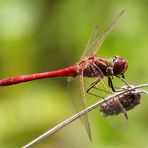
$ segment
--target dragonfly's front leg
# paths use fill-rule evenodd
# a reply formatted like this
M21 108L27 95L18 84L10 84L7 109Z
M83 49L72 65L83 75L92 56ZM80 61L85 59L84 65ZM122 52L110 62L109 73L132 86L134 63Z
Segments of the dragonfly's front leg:
M125 78L123 74L120 78L120 76L115 76L117 77L128 87L130 88L131 87L125 80Z
M108 84L110 88L111 88L114 93L115 91L115 89L113 84L112 79L111 77L108 77Z
M125 77L123 73L121 77L124 79L125 79Z
M106 70L106 72L107 72L109 76L108 77L108 86L113 90L111 91L115 92L115 88L114 88L112 80L113 78L114 73L113 72L113 68L110 66L108 66Z

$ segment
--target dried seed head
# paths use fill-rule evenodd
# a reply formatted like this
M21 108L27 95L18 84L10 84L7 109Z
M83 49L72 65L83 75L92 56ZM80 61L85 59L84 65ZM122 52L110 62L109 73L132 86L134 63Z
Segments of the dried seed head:
M110 116L117 115L121 113L122 113L122 111L119 105L119 103L121 104L126 111L133 109L136 105L140 104L140 101L141 97L140 93L133 91L135 92L130 91L129 92L123 93L124 94L117 96L119 97L113 98L114 99L103 101L105 102L101 105L100 106L100 112L101 112L106 116Z

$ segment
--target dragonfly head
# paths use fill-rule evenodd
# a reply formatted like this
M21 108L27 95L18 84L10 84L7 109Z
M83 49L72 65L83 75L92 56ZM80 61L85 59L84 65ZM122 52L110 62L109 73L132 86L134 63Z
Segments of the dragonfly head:
M115 56L113 59L112 64L113 70L113 74L117 76L123 75L127 69L128 68L128 64L127 61L119 56Z

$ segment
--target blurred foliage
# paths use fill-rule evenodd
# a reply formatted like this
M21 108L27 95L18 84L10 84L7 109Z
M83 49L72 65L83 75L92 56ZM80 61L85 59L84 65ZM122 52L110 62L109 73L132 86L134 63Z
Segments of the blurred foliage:
M108 1L98 0L61 0L10 0L0 0L0 67L1 79L7 77L19 75L47 71L63 68L74 64L80 57L86 44L94 24L99 24L99 32L103 32L104 28L116 17L121 10L125 9L126 13L122 18L118 25L106 40L97 54L109 58L117 54L127 58L129 64L129 68L126 77L128 82L134 84L147 83L148 67L147 69L148 56L147 51L148 29L147 30L148 22L147 12L148 10L148 2L145 0L137 1L139 0L131 1L133 0L118 1L112 0ZM65 78L55 78L26 83L9 87L1 87L0 92L0 147L7 148L16 148L26 144L47 130L75 113L74 109L68 94L67 87L67 83ZM75 147L96 148L118 148L132 148L147 147L148 127L147 108L148 102L143 95L141 105L129 112L129 128L124 132L113 128L106 119L99 114L96 110L91 113L91 125L93 137L93 142L89 142L89 140L83 126L79 120L74 122L55 134L46 139L34 147L41 148Z

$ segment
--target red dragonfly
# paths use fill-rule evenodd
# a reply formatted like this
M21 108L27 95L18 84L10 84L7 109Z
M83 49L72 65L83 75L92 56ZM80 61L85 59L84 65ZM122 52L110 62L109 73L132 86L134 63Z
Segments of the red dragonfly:
M97 26L95 26L92 33L88 43L80 60L75 66L70 66L70 67L55 71L39 73L35 74L25 75L12 77L1 80L0 81L0 86L6 86L34 80L49 78L54 77L73 77L75 82L71 84L73 85L77 85L77 89L74 93L74 96L73 101L77 111L87 108L86 100L85 96L85 92L83 81L83 77L87 77L94 78L96 79L91 83L90 87L85 91L90 94L90 90L93 88L105 77L108 77L108 82L109 88L110 86L114 92L115 90L113 86L112 79L114 76L122 79L124 78L124 74L128 67L128 62L119 56L117 56L113 57L112 61L110 61L104 58L98 57L97 58L96 53L103 42L116 25L118 23L119 19L124 13L124 11L122 11L113 22L109 26L100 37L96 37L97 30ZM87 113L83 118L82 120L85 126L90 139L91 139L90 125L89 124L88 114ZM75 97L78 93L79 95L80 96L76 97Z

